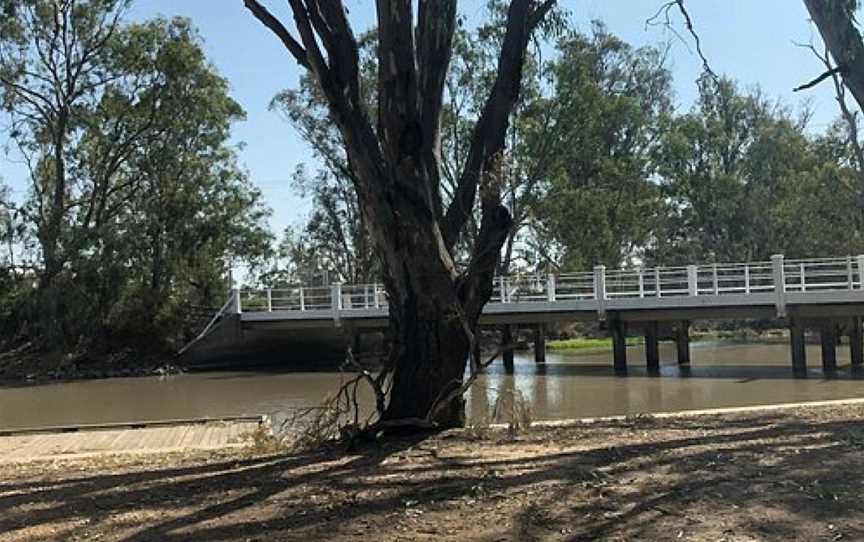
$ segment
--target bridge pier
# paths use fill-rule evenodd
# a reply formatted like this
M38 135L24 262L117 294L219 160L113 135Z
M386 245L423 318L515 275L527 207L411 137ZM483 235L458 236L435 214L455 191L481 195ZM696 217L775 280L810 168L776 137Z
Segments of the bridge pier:
M647 368L649 372L659 372L660 365L659 362L659 328L657 320L646 323L645 332L645 351Z
M627 370L626 337L626 323L616 318L609 320L609 326L613 347L613 366L616 374L626 374Z
M825 320L820 327L821 350L822 358L823 373L827 374L836 372L837 367L836 350L837 337L836 328L832 320Z
M536 363L545 363L546 359L546 328L544 324L538 324L535 329L534 343L533 346Z
M862 336L862 319L859 315L850 319L848 336L849 338L851 363L852 367L859 368L864 364L864 336Z
M676 336L677 358L679 365L690 365L690 342L689 333L690 321L682 320L678 322L676 329Z
M792 360L793 372L797 375L806 375L807 369L805 335L805 329L801 322L793 319L789 325Z
M504 367L506 372L511 373L514 371L514 359L513 336L513 327L509 325L505 325L502 327L501 340L501 344L503 349L502 356Z

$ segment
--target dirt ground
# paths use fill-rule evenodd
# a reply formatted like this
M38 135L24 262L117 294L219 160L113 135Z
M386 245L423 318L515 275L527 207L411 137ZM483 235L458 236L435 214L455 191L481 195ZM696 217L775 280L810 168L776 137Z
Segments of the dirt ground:
M842 406L667 420L646 418L554 429L535 429L512 438L502 433L480 436L471 431L453 432L420 441L394 441L358 452L331 451L303 454L265 454L248 450L193 455L117 456L91 461L59 461L0 465L0 540L232 540L364 540L481 540L691 540L698 541L801 540L864 540L864 406Z

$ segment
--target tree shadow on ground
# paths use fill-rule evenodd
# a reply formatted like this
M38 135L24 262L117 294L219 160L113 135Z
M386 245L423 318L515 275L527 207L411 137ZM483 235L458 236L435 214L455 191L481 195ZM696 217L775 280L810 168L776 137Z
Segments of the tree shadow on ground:
M765 540L810 539L840 534L844 539L864 539L859 500L864 447L864 426L854 421L810 421L778 414L735 418L598 424L587 427L530 433L514 442L494 442L447 435L421 441L390 441L355 454L325 452L224 461L170 468L149 468L91 476L57 473L46 480L0 482L0 533L15 534L35 525L67 525L87 518L86 526L64 531L63 537L96 532L120 533L123 540L251 540L333 539L363 534L379 540L405 533L437 533L434 538L466 539L495 533L506 539L687 539L692 532L719 537L737 533Z

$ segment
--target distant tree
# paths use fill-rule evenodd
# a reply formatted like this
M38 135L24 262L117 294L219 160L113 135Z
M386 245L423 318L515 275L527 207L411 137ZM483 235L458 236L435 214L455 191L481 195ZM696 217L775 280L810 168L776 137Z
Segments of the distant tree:
M521 162L534 163L541 174L528 207L530 227L537 251L557 267L585 269L597 264L620 265L644 247L665 211L654 177L656 167L652 157L672 113L670 75L663 65L663 52L652 48L633 49L597 22L590 37L571 32L557 45L560 53L547 70L548 95L530 104L531 115L523 115L527 145L519 154ZM545 147L545 152L537 153L533 147Z
M19 238L21 250L28 251L35 240L34 263L39 288L32 293L24 283L14 299L22 301L14 313L20 335L47 347L76 352L127 346L131 335L142 339L135 344L151 351L167 346L191 324L182 316L183 304L211 305L224 299L226 273L232 258L256 258L270 247L269 235L261 222L267 211L260 205L260 195L247 182L228 143L230 124L245 113L228 95L228 83L216 74L201 50L199 37L186 19L156 20L135 24L122 22L126 0L28 0L2 3L6 17L0 29L0 102L12 126L9 138L29 168L30 193L17 209L18 222L27 229Z
M761 94L742 95L731 81L724 79L716 80L703 80L698 101L690 113L672 119L657 152L658 171L664 196L671 206L669 219L662 230L655 232L656 239L649 252L650 260L664 265L696 261L744 261L766 258L783 247L777 236L774 209L798 188L801 178L812 170L814 158L802 125L783 108L766 100Z

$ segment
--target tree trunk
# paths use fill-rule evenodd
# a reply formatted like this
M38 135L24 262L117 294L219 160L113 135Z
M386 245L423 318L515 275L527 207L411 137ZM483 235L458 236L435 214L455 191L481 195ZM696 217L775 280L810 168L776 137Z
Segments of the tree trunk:
M391 362L394 369L391 396L383 420L425 419L432 409L445 395L462 386L469 352L469 340L459 319L453 317L453 306L441 300L452 298L455 292L454 288L443 288L443 291L408 291L400 304L390 304L390 322L395 341L391 355ZM447 405L435 416L434 421L442 427L458 427L464 424L464 406L461 396Z
M377 2L378 62L377 122L373 130L360 92L358 44L341 1L289 0L299 40L257 0L243 0L247 8L280 39L292 56L309 72L327 100L331 116L340 128L363 218L380 257L388 296L392 343L390 359L394 380L383 421L432 418L441 428L461 425L465 419L461 395L436 412L435 407L462 387L465 368L480 313L491 294L494 268L513 219L501 204L500 167L510 115L518 99L526 48L533 31L556 0L511 0L494 84L473 132L468 156L448 210L444 210L439 185L440 121L445 82L457 21L455 0L422 1L417 4L416 27L412 1ZM480 228L466 272L458 272L453 260L456 245L479 195L482 213Z
M845 84L849 88L858 104L864 109L864 43L861 35L856 26L854 8L847 2L820 0L803 0L824 41L833 57Z

